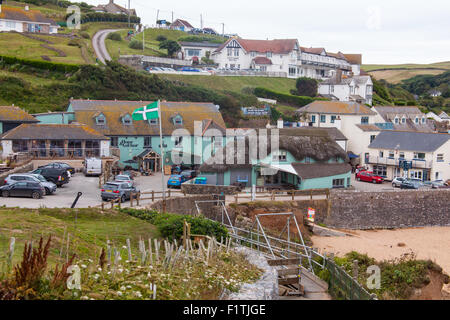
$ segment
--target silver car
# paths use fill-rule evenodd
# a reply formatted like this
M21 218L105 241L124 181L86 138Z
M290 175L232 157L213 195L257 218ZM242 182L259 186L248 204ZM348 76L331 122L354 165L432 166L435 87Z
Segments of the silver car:
M57 187L54 183L50 182L48 182L42 175L36 174L24 173L22 174L13 174L8 176L4 181L6 185L15 184L13 183L20 182L27 182L25 181L32 182L39 182L45 189L46 196L52 194L56 191Z
M114 181L116 182L109 182L104 185L101 190L101 197L103 201L108 201L120 198L122 203L131 198L131 193L139 193L139 190L134 187L131 183L124 182L120 182Z

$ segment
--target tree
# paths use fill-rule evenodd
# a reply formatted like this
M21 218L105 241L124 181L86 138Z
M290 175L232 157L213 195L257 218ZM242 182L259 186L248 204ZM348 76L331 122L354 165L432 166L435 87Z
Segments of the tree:
M304 77L302 77L297 79L296 83L297 95L301 96L305 96L314 97L317 95L318 91L318 82L317 80Z
M168 51L168 55L169 57L173 57L175 53L182 49L181 48L179 44L175 41L171 40L164 40L166 41L162 41L159 45L159 49L165 49Z

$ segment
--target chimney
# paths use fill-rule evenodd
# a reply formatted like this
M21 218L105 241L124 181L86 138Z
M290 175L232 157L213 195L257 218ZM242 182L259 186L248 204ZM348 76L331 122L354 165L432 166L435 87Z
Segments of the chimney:
M280 118L277 122L277 128L279 129L283 129L284 127L284 122L282 118Z

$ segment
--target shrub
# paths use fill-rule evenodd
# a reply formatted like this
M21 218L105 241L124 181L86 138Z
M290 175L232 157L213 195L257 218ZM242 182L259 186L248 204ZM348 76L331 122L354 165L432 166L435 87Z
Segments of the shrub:
M129 48L138 50L143 48L143 43L140 41L133 39L129 44Z
M89 33L85 32L87 31L82 31L81 33L80 31L80 36L85 39L90 39L90 37Z
M108 34L107 39L109 39L115 41L121 41L122 39L121 35L120 34L116 32L117 33L112 33Z

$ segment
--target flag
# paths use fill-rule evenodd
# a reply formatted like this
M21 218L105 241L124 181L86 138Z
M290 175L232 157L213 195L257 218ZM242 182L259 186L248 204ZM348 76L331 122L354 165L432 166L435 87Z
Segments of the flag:
M144 107L134 110L132 117L133 120L138 121L153 119L158 119L159 117L159 111L158 102L154 102Z

